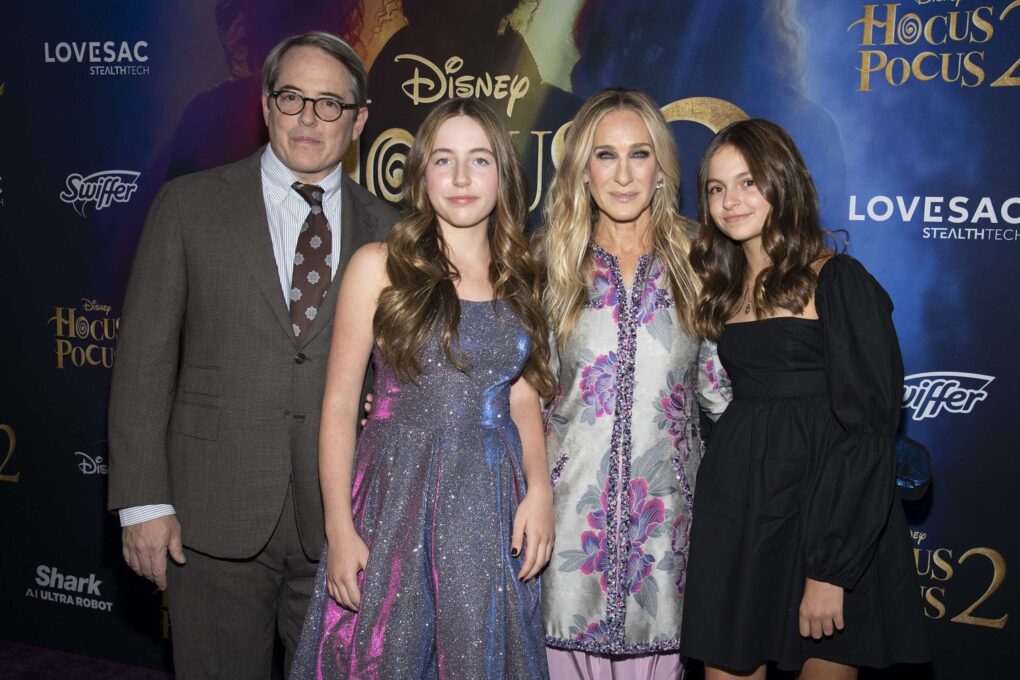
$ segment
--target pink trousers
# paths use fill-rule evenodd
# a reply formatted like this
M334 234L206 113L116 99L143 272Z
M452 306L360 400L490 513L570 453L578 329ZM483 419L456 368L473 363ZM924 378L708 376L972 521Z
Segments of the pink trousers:
M547 656L551 680L684 680L686 658L677 653L650 654L634 656L605 656L589 654L577 651L565 651L546 647Z

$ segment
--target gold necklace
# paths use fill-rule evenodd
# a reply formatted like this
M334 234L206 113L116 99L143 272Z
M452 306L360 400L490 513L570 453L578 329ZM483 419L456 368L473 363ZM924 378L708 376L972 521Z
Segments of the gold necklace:
M746 301L746 305L744 307L744 311L745 315L750 314L753 301L753 282L751 287L745 287L745 291L742 298L742 302Z

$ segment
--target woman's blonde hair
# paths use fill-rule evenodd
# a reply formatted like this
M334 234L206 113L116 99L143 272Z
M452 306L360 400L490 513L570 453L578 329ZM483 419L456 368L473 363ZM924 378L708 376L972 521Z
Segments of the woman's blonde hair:
M608 89L595 94L584 103L565 134L564 154L549 190L545 205L546 232L543 236L543 249L546 262L546 281L544 304L558 343L564 345L571 336L581 312L588 300L592 263L589 252L599 211L585 183L584 176L592 151L596 128L606 115L615 111L633 111L641 117L650 134L662 182L651 198L649 235L652 251L666 265L677 317L685 330L693 334L693 311L698 295L698 281L688 261L690 234L694 225L678 213L680 166L673 136L659 108L649 96L641 92L627 89Z
M447 361L462 371L470 368L456 341L460 317L460 302L454 285L460 274L449 259L437 216L427 194L426 169L441 124L455 116L467 116L480 125L492 146L499 177L496 204L488 219L487 229L490 252L489 278L496 300L506 301L529 336L531 348L522 376L548 401L555 393L555 379L549 367L548 327L540 301L541 267L536 257L530 253L523 231L526 222L528 193L524 168L505 128L488 106L474 99L451 99L436 106L423 121L408 154L404 172L404 216L388 234L386 268L389 284L381 293L372 325L381 354L400 380L414 381L422 369L417 357L437 330Z

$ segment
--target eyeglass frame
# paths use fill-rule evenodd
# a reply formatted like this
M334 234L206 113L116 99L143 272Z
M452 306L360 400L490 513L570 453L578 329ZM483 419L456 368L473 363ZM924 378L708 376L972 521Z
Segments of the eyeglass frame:
M305 97L293 90L282 89L269 92L268 97L274 99L274 103L279 113L283 115L294 116L301 115L305 109L308 102L312 102L313 108L313 114L320 120L324 122L334 122L340 119L346 110L357 109L370 103L370 99L363 104L349 103L344 102L336 97L328 96L316 98ZM278 97L282 94L290 94L302 99L302 105L301 109L293 113L287 113L281 109ZM324 118L316 109L316 103L321 100L326 100L334 102L338 104L340 108L340 112L336 118L330 119Z

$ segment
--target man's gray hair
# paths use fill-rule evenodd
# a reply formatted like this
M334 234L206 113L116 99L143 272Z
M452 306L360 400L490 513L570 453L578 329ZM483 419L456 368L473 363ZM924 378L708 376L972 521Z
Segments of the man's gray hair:
M318 48L335 58L349 70L353 78L353 88L356 104L363 106L367 103L367 74L362 60L348 44L337 36L325 32L315 31L300 35L292 36L277 44L268 55L262 69L262 87L264 92L274 91L279 75L280 65L285 54L292 48L304 46Z

